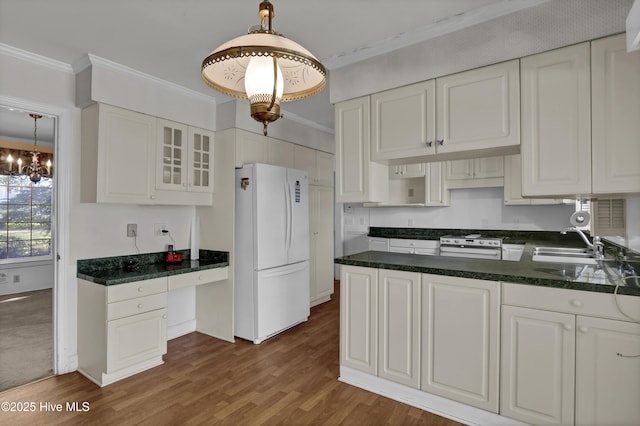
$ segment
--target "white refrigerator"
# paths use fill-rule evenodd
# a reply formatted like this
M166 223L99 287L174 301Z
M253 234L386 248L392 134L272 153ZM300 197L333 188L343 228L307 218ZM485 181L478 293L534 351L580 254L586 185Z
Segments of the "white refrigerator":
M305 171L264 164L250 164L236 170L235 193L234 298L234 335L257 344L274 335L307 320L310 312L309 293L309 206L308 177Z

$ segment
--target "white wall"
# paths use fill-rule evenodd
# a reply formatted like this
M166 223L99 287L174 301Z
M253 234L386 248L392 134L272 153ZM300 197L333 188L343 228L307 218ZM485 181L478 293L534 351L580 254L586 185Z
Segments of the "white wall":
M53 261L45 261L41 262L10 264L3 264L0 270L0 295L4 295L53 288L54 280L54 268ZM17 278L18 282L15 282Z
M572 205L528 206L505 206L503 200L503 188L480 188L476 189L451 189L451 207L405 207L365 208L357 204L347 204L343 209L343 249L345 255L360 251L367 250L366 236L370 226L377 227L438 228L459 229L516 230L534 230L559 231L569 226L569 217L576 208Z
M189 248L190 225L195 211L194 207L174 206L140 206L93 204L81 204L79 198L80 190L81 110L75 106L75 76L70 66L33 55L17 54L11 49L0 49L0 100L9 106L14 103L37 106L46 113L60 113L62 117L58 124L60 137L56 153L57 169L58 213L67 225L62 234L57 234L61 258L58 267L61 271L56 290L56 311L58 326L56 344L59 358L56 362L57 372L61 373L75 370L77 366L77 341L76 337L77 319L77 293L76 260L82 259L133 254L137 252L132 238L126 237L126 223L137 223L139 236L137 243L141 252L151 252L164 251L169 238L153 236L153 224L158 223L167 223L178 248ZM186 305L185 310L177 313L178 317L195 317L192 306ZM182 309L183 304L172 302L170 297L170 308ZM211 115L212 125L206 127L215 129L215 115Z

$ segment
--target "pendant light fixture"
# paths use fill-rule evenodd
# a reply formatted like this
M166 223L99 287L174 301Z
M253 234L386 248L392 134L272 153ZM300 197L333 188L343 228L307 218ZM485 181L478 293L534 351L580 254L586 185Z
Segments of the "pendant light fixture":
M9 164L9 170L5 173L14 176L26 175L34 183L38 183L43 178L49 178L51 173L51 168L52 164L50 158L46 164L46 173L40 162L40 153L37 149L37 120L43 117L41 115L32 113L28 115L34 119L34 146L33 150L29 152L31 155L31 163L30 163L23 167L23 160L18 155L17 164L17 172L13 172L13 156L10 154L7 155L6 160Z
M280 102L298 100L317 94L324 88L326 81L326 69L308 50L273 30L272 21L275 15L273 5L267 0L261 2L259 6L260 25L251 28L248 34L233 39L221 45L202 61L202 77L208 85L226 95L242 99L249 99L252 117L263 124L263 132L266 137L268 124L280 118Z

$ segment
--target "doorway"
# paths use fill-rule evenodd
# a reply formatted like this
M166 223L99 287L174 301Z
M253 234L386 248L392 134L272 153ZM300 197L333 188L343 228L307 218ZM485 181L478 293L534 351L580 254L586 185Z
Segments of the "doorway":
M0 336L0 392L54 374L54 291L56 279L55 266L55 177L56 118L39 112L1 106L0 111Z

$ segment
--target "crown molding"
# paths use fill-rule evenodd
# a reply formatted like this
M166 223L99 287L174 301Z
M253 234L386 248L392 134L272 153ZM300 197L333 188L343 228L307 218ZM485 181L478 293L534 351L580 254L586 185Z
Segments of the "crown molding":
M151 84L161 86L167 89L181 93L190 97L197 98L203 101L218 104L216 98L202 93L176 84L128 67L98 56L91 54L87 54L73 64L72 67L76 74L90 66L97 66L103 68L108 69L117 73L128 75L140 79L145 80Z
M2 43L0 43L0 54L9 56L35 64L49 68L66 73L72 74L74 73L71 65L40 55L27 51Z
M408 31L379 41L351 52L346 52L321 60L322 64L329 70L333 70L343 67L408 46L425 41L488 21L520 10L536 6L550 0L504 0L504 1L487 5L487 6L454 16L417 29L413 31Z

